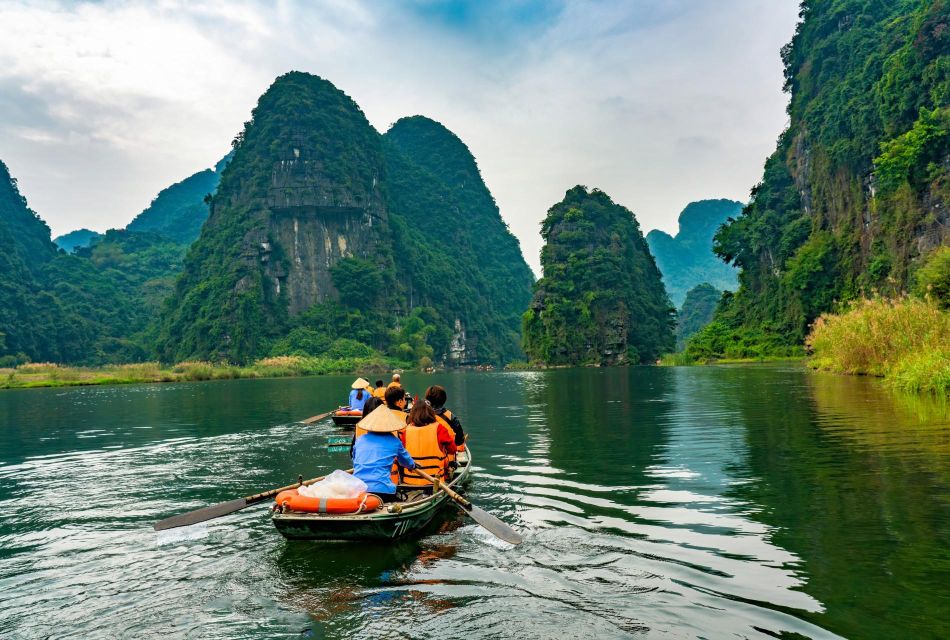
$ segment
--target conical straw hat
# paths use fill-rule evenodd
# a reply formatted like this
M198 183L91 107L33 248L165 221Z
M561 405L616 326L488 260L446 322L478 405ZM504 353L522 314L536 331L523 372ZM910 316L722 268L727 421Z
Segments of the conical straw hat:
M364 389L371 385L368 381L360 377L351 385L351 389Z
M358 427L369 432L390 433L402 430L407 426L404 420L400 420L385 404L379 406L357 424Z

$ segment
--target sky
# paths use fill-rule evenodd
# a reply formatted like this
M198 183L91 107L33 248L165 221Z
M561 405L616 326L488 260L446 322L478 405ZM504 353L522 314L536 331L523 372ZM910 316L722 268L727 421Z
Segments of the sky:
M259 97L277 76L294 69L323 76L354 99L381 133L402 116L421 114L443 123L467 144L529 264L539 275L540 223L547 211L576 183L599 188L635 213L644 233L656 227L675 234L679 212L691 201L709 198L746 199L788 118L779 50L793 35L798 16L797 0L656 0L600 1L474 0L469 2L425 0L186 1L0 2L0 153L30 205L50 226L54 236L82 227L100 231L128 224L163 188L213 164L225 154Z

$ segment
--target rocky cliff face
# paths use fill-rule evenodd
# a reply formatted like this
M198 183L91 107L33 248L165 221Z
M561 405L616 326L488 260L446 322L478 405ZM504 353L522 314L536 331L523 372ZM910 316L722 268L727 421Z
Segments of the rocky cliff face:
M673 310L667 297L659 273L633 214L596 189L589 192L580 185L568 191L563 201L552 207L542 225L542 235L546 242L540 257L545 276L536 284L534 298L523 319L524 349L532 361L554 364L598 364L609 365L648 362L673 349Z
M391 265L391 243L386 232L387 214L380 183L384 168L379 137L355 103L328 82L307 74L292 72L278 78L261 98L243 132L236 139L233 159L224 172L201 236L192 248L163 327L162 353L169 358L200 356L242 360L261 352L261 341L281 333L289 319L337 294L330 269L343 258L358 257L371 260L382 269Z
M915 270L935 247L950 243L950 11L946 0L868 3L862 0L831 2L803 2L802 20L791 43L782 50L787 90L791 93L789 127L780 138L775 153L766 161L764 174L742 216L722 228L716 237L717 253L741 268L739 292L727 299L713 326L737 332L718 343L728 344L748 342L775 346L774 350L801 343L812 320L840 302L876 292L895 295L909 288Z
M509 233L465 145L438 123L419 117L401 121L383 138L371 127L355 103L325 80L303 73L290 73L277 79L260 100L244 131L235 139L233 159L223 173L201 236L191 249L181 280L161 322L161 354L169 360L197 357L243 361L272 351L295 352L343 338L355 339L399 358L410 360L434 359L451 365L506 361L519 355L518 330L520 307L530 296L531 275L514 237ZM463 167L464 178L448 174L447 167Z

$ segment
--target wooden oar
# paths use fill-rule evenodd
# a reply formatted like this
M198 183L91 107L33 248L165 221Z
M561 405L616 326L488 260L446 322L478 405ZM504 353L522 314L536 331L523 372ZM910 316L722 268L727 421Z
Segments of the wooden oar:
M441 489L468 515L477 523L501 540L514 544L520 544L523 540L522 536L516 531L493 515L476 506L450 488L441 481L436 479L417 468L412 471L434 484L436 489Z
M324 419L329 416L334 412L332 411L324 413L299 421L305 424L312 424L319 421Z
M159 531L199 523L233 513L276 496L283 491L311 485L327 477L323 476L304 481L301 479L298 483L210 506L164 519L154 524L154 530ZM349 469L346 473L352 473L353 469Z

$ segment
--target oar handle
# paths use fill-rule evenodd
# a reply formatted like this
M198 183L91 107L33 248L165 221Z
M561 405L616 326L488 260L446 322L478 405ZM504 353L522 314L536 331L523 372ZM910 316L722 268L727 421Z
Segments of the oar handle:
M442 490L451 498L458 503L465 507L470 507L471 503L466 499L454 491L443 482L429 475L420 469L417 468L412 471L418 474L438 488Z

